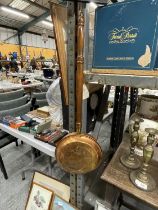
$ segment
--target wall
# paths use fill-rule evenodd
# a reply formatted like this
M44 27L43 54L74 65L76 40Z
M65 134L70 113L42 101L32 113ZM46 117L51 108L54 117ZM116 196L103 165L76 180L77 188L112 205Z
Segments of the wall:
M18 32L15 30L10 29L6 28L0 27L0 41L2 41L12 36L16 33ZM14 37L8 40L7 43L14 44L18 44L18 37L16 37L18 36Z
M2 56L7 55L11 52L18 52L18 54L20 54L19 45L9 44L0 44L0 51L2 54Z
M22 52L23 56L30 55L30 57L34 57L32 56L38 57L42 55L43 56L46 58L52 58L56 53L56 51L55 40L51 38L48 38L48 40L45 44L44 41L43 43L42 36L29 33L24 33L21 38L22 44ZM15 30L4 28L0 27L0 52L2 52L2 56L7 55L11 52L17 52L19 56L20 54L20 49L18 44L18 40L17 36L7 40L5 44L1 42L4 42L2 41L14 35L17 31Z
M55 54L56 56L56 50L54 50L46 48L41 48L33 47L23 46L21 47L22 51L22 54L25 60L26 55L28 55L31 57L29 58L35 57L36 57L36 58L41 56L41 55L45 57L47 59L52 58ZM20 54L20 50L19 45L11 44L0 44L0 52L1 52L3 56L7 55L11 52L17 52L19 56Z
M56 49L55 42L55 40L51 38L48 38L48 40L45 44L44 41L43 43L42 36L28 33L24 33L22 36L22 45L32 46L34 47L38 47L52 49Z
M22 53L24 57L27 55L31 56L30 57L30 58L35 57L36 57L36 58L41 56L41 55L45 57L47 59L52 58L55 54L56 56L56 50L42 48L30 47L26 46L22 46L21 49L22 49Z

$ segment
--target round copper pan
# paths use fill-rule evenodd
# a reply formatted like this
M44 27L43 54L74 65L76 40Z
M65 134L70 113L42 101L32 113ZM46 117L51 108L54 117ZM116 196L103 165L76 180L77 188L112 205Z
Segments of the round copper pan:
M84 174L91 171L95 170L99 165L101 161L102 157L102 152L101 148L98 143L97 143L93 137L87 134L79 134L73 133L69 135L68 135L59 143L57 148L56 151L56 158L58 163L63 170L70 173L80 174Z

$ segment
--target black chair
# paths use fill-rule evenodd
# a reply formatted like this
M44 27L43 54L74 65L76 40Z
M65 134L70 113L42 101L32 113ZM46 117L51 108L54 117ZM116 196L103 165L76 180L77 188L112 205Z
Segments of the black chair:
M18 142L16 138L2 131L0 131L0 149L14 142L16 145L17 146L18 146ZM1 154L0 155L0 167L5 179L8 179L8 177L4 164Z
M43 74L45 78L52 78L54 74L54 71L52 69L48 68L43 68L42 71L43 69Z
M9 92L1 93L0 94L0 102L2 102L12 100L23 97L24 94L24 90L22 89L18 90Z
M15 99L7 101L0 102L0 111L13 109L14 108L25 105L26 104L28 100L28 96L26 94L25 96Z
M43 106L48 106L48 103L46 97L46 92L36 93L35 91L32 95L32 99L31 104L32 102L32 108L33 110Z
M31 102L29 102L26 104L12 109L0 111L0 116L3 117L9 115L14 116L12 117L16 117L22 115L23 115L29 112L31 107Z
M26 104L27 98L27 96L24 96L23 98L24 92L23 90L17 90L19 91L8 92L0 94L0 117L3 117L9 115L14 116L14 117L28 113L30 111L31 103L32 102L30 102ZM0 131L0 149L14 142L16 143L16 146L18 146L18 139L5 132L1 130ZM0 155L0 167L5 179L8 179L8 177L4 164L1 154Z

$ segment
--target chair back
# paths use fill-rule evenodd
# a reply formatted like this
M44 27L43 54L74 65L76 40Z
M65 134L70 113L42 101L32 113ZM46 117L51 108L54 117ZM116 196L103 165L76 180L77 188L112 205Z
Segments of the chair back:
M26 95L22 97L17 99L6 101L0 102L0 111L12 109L20 106L25 105L28 99L28 96Z
M16 99L22 97L24 94L24 90L22 89L18 90L9 92L1 93L0 94L0 102L2 102Z
M45 78L52 78L54 74L54 71L52 69L46 68L41 69L43 70L43 74Z
M30 111L31 106L31 102L30 102L26 104L9 110L6 110L0 111L0 117L4 117L5 116L10 115L14 117L15 117L26 114Z
M36 98L36 100L39 100L46 99L46 92L43 92L39 93L33 92L32 94L32 98Z
M32 109L37 109L38 107L47 106L48 106L48 103L46 99L46 92L36 93L35 91L32 95Z
M36 105L39 107L48 106L48 103L46 99L42 99L44 100L36 100Z

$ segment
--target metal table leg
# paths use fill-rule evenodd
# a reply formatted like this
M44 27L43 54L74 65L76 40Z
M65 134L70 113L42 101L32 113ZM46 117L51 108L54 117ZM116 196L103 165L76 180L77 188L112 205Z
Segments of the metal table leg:
M48 172L51 177L52 175L52 169L57 162L58 161L54 160L52 162L52 157L49 156L49 161Z
M5 179L8 179L8 176L4 165L3 160L0 154L0 167Z
M36 171L36 168L33 167L35 162L41 159L46 154L42 153L40 156L35 159L36 158L33 158L33 162L32 160L29 165L23 170L21 174L22 178L22 180L25 180L25 173L28 171L32 172ZM51 177L52 175L52 169L54 166L56 162L56 161L55 159L52 163L52 157L49 156L49 157L48 172Z

